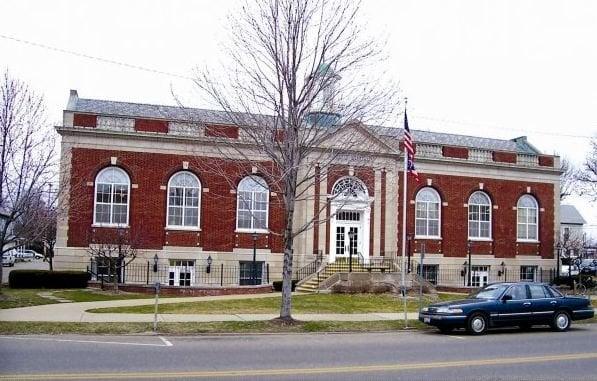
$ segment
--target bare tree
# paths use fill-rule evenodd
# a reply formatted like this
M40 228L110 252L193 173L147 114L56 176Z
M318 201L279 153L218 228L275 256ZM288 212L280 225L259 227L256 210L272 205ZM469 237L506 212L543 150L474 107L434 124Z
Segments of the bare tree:
M573 165L567 158L563 158L561 162L560 170L562 171L560 178L560 201L562 201L572 194L575 190L576 184L576 169Z
M45 190L57 174L57 164L55 153L55 139L46 122L43 98L39 96L25 83L12 77L7 70L1 79L0 88L0 210L5 217L5 222L0 232L0 245L2 252L9 250L20 238L37 239L44 229L39 229L39 221L34 218L43 202L47 202ZM2 272L0 265L0 277Z
M90 235L88 253L95 262L96 270L96 274L103 276L108 275L112 282L114 292L118 292L118 285L124 270L137 256L137 240L132 237L129 228L103 229L99 229L91 228Z
M576 176L579 188L579 193L584 196L586 196L593 201L597 201L597 138L593 138L591 141L591 149L588 153L584 162Z
M231 37L223 72L199 71L195 82L206 99L226 114L225 125L232 126L238 131L238 139L230 139L226 127L209 125L206 121L202 126L220 143L214 146L222 160L201 160L198 164L203 170L216 172L232 183L230 164L240 173L258 173L280 197L279 201L284 210L282 292L280 319L291 322L291 286L293 262L293 241L300 234L327 218L324 213L315 213L315 217L304 223L295 224L296 204L313 198L312 187L319 178L319 170L330 175L336 164L370 167L374 165L371 154L372 146L366 147L366 139L374 141L378 138L367 125L381 124L395 117L398 103L397 84L386 79L386 73L381 69L384 58L381 47L375 40L366 37L358 21L359 3L332 0L261 0L257 2L247 1L239 11L229 17ZM320 212L324 210L326 202L322 202ZM377 145L389 144L378 140Z
M58 204L54 202L50 192L47 192L48 197L43 199L37 200L37 203L33 203L29 205L17 221L14 222L13 231L18 232L18 239L30 246L33 245L41 247L44 255L44 261L48 261L50 270L53 270L53 252L56 241L57 215L57 208Z

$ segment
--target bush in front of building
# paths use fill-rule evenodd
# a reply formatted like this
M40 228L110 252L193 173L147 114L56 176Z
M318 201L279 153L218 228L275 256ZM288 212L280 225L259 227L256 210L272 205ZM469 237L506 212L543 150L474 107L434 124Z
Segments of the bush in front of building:
M282 281L274 281L273 284L273 288L275 292L281 292L282 290ZM298 281L296 280L292 280L291 289L291 291L295 291L295 288Z
M60 271L38 270L12 270L9 275L9 288L84 288L88 286L89 275L86 271Z

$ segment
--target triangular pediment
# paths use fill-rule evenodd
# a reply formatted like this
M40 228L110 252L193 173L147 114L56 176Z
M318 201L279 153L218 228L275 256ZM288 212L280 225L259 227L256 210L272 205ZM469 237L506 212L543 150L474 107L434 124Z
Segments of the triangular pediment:
M398 149L387 143L375 133L359 122L352 122L340 127L335 131L327 136L319 145L321 148L330 149L341 149L349 151L366 152L381 154L399 154Z

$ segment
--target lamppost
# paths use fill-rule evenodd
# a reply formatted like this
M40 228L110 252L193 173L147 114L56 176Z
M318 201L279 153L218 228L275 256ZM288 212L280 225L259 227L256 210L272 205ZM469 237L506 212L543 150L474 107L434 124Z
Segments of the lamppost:
M154 332L157 332L157 319L158 309L159 297L160 285L159 278L156 278L155 287L155 298L154 315L154 319L153 328ZM154 256L153 271L157 276L158 268L158 258L157 253Z
M463 285L467 284L466 283L467 271L468 266L468 262L466 260L463 264L463 267L461 271L461 275L463 278Z
M252 285L256 285L256 244L258 236L259 235L255 232L252 233L253 245L253 253L252 270L251 275L252 281Z
M352 264L353 246L353 240L356 234L355 233L353 230L350 230L348 234L349 236L349 271L351 274L352 270Z
M472 277L472 268L471 249L471 242L469 239L467 242L468 262L468 287L470 287L472 282L471 283Z
M411 242L413 238L413 236L412 234L408 234L407 237L407 248L406 246L407 254L407 273L410 273L411 271Z
M559 284L560 272L560 264L561 248L562 250L561 244L559 241L556 245L557 258L556 261L556 274L555 278L558 285Z

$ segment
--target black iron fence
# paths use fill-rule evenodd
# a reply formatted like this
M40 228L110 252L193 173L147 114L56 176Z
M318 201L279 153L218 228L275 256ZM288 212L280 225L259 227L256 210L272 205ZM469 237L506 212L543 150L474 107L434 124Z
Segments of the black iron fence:
M557 274L555 268L543 268L539 266L531 265L508 266L496 265L465 265L423 264L422 269L419 263L414 262L410 270L419 275L431 283L438 286L461 287L481 287L491 283L502 282L516 282L520 281L552 283L556 278Z
M118 265L117 261L99 261L91 259L88 269L92 280L110 283L116 279L119 283L128 284L153 284L157 282L166 285L185 287L198 286L221 286L219 287L246 285L264 285L270 283L270 277L269 264L261 262L241 262L237 265L224 264L198 265L190 261L185 261L181 264L161 264L155 265L151 262L135 262L124 266Z

